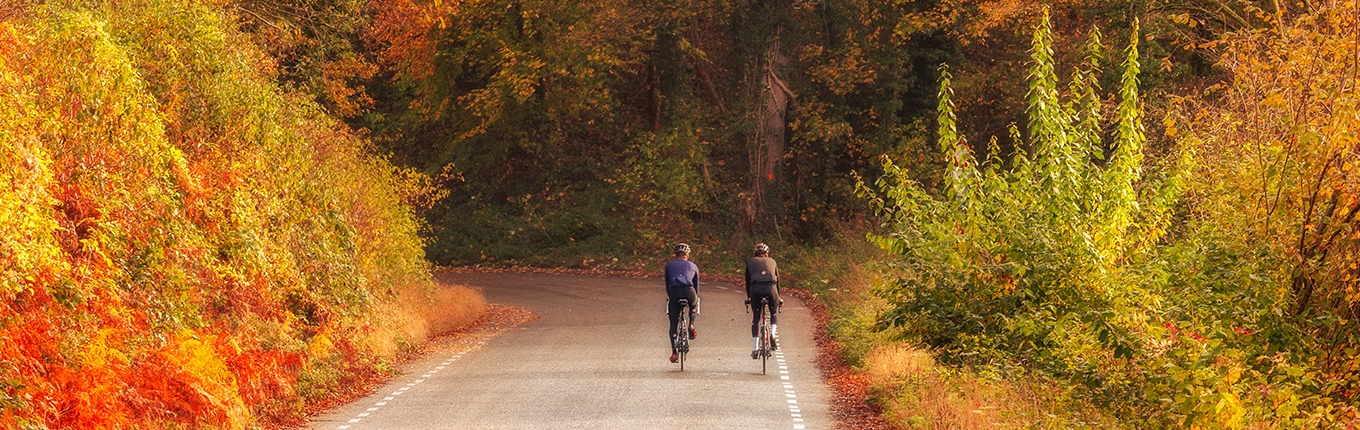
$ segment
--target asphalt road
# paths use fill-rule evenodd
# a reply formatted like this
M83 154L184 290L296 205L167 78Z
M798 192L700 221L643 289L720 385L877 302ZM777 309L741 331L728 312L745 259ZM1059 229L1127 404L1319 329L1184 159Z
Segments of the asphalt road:
M771 358L769 374L762 375L760 361L750 359L750 322L739 286L716 282L701 284L702 314L695 320L698 333L683 371L669 361L664 289L658 276L649 279L537 274L443 274L440 280L481 287L489 302L530 308L542 318L525 326L496 333L474 343L434 353L403 366L403 372L369 396L312 419L310 429L826 429L834 427L828 412L830 395L815 366L812 317L797 299L788 296L779 323L781 363Z

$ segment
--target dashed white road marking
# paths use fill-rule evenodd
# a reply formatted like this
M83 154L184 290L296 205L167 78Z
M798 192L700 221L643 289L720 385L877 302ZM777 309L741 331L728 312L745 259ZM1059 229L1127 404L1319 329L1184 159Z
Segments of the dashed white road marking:
M776 362L778 363L787 404L792 422L794 430L801 430L805 429L804 420L797 402L797 394L790 380L788 368L782 350L776 350L775 353ZM778 334L775 335L776 342L778 342Z
M382 399L382 401L376 402L373 407L367 408L365 412L357 414L356 417L347 421L348 424L337 426L339 430L351 429L355 423L359 423L366 417L379 410L381 406L386 406L389 402L394 400L408 390L419 385L463 356L473 350L484 346L489 339L499 334L499 332L489 334L486 338L479 341L474 345L454 354L438 365L424 373L421 378L407 384Z

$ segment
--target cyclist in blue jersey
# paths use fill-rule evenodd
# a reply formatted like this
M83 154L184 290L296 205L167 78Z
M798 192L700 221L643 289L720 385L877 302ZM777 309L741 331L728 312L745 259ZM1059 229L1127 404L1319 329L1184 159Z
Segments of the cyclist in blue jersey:
M693 326L694 318L697 314L698 302L697 292L699 285L699 271L697 265L689 261L691 249L686 243L679 243L674 248L675 259L669 262L665 267L663 276L668 297L669 332L672 349L670 360L673 363L678 361L678 355L675 345L680 309L679 300L684 299L688 300L690 304L690 317L691 325L688 329L688 336L693 340L697 334Z

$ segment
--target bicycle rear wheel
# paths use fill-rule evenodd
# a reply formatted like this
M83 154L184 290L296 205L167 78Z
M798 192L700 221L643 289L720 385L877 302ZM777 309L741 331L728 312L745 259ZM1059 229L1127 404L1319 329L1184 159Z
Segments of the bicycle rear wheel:
M761 357L762 367L762 375L767 374L767 370L768 358L770 357L769 326L769 317L765 300L763 299L760 307L761 319L759 338L759 353Z
M689 304L681 304L679 323L677 325L677 332L676 339L679 356L680 372L684 371L687 355L689 348L689 338L688 334L690 321L689 314Z

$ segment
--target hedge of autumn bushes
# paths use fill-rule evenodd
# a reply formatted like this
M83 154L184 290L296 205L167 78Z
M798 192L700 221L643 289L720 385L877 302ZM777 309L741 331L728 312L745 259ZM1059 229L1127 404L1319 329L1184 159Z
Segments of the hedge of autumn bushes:
M402 199L418 190L419 179L368 153L365 143L302 96L281 89L271 80L272 64L211 5L179 1L113 0L47 3L10 10L0 21L0 314L0 428L240 427L297 420L307 402L331 395L344 383L384 371L394 353L413 338L395 297L402 291L428 291L432 284L411 208Z

